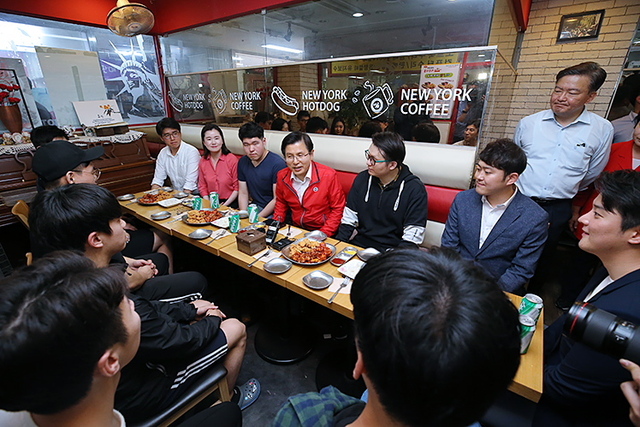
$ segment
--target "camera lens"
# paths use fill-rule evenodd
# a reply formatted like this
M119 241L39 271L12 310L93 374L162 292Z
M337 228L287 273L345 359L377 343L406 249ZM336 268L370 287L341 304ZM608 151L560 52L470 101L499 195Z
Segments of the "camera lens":
M565 325L565 329L568 335L575 340L583 343L599 351L617 358L625 358L636 362L640 361L640 335L636 334L636 324L623 320L607 311L601 310L590 304L576 301L570 310Z

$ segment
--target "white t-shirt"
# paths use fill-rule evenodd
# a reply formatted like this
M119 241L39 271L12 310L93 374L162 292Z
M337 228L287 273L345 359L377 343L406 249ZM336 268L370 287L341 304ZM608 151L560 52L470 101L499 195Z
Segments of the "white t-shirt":
M187 142L182 141L177 154L172 155L169 147L164 147L159 153L157 158L154 176L152 184L163 186L166 178L170 177L173 188L180 191L185 190L193 191L197 189L198 169L200 158L199 150Z
M25 411L17 412L9 412L0 410L0 426L5 427L39 427L33 420L30 413ZM116 418L120 421L120 427L126 427L126 423L124 418L121 413L114 409L114 414Z

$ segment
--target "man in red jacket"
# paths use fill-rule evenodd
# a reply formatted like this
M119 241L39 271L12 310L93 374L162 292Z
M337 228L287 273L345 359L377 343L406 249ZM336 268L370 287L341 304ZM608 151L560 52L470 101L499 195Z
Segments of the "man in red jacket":
M298 132L292 132L283 139L281 149L288 168L281 170L278 174L276 186L276 202L273 219L283 222L287 219L287 212L291 213L292 224L310 230L320 230L332 237L337 231L341 221L346 199L335 170L314 161L314 147L310 137L306 133Z

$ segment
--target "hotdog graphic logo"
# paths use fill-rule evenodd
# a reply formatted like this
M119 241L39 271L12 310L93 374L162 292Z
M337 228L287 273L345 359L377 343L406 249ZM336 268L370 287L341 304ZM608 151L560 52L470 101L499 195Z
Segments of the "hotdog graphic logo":
M289 96L285 93L283 89L278 86L274 86L272 90L271 95L272 100L278 109L280 109L284 113L290 116L294 116L298 113L299 109L299 105L298 101L294 98Z

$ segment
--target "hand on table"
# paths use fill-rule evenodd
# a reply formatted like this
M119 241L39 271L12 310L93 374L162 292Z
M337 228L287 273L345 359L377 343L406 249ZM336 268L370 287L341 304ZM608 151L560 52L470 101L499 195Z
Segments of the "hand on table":
M633 380L625 382L620 385L623 393L630 405L629 417L631 421L636 427L640 427L640 366L632 362L625 359L621 359L620 362L623 367L631 372Z

